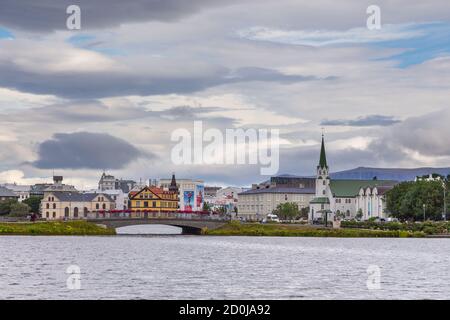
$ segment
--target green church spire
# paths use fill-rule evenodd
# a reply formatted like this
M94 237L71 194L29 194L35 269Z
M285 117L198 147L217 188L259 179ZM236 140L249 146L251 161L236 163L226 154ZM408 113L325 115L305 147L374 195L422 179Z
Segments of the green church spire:
M322 133L322 135L321 149L320 156L319 167L322 168L328 168L326 157L324 141L324 137Z

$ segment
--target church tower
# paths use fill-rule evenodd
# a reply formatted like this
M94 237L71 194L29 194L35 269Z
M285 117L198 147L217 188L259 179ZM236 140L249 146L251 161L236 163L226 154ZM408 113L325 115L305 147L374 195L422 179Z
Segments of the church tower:
M320 154L319 165L317 166L316 179L316 197L326 197L327 193L326 192L329 186L330 181L329 174L329 168L327 164L327 162L324 141L324 137L322 133L321 149Z

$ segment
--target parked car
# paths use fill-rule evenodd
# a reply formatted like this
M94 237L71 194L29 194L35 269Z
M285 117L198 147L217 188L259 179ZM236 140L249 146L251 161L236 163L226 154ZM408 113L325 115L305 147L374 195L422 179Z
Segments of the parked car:
M268 214L262 221L262 223L275 222L279 223L280 221L280 220L277 215L273 214Z

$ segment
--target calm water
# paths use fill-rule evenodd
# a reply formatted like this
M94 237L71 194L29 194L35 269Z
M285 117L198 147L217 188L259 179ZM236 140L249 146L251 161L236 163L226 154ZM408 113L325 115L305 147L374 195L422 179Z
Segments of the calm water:
M187 236L122 236L107 237L48 237L0 236L0 299L9 299L222 299L378 299L450 299L450 239L349 239L315 238L213 237ZM81 271L81 290L68 290L66 268L71 265L78 265ZM366 282L368 278L367 269L370 264L381 267L381 290L368 290Z

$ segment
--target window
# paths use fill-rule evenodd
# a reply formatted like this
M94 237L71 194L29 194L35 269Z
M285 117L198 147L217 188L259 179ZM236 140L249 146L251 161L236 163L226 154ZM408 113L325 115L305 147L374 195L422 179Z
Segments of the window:
M56 203L53 203L53 209L56 209Z
M49 203L47 203L46 206L47 209L51 208L50 207Z
M65 207L64 211L64 215L67 219L69 216L69 208L67 207Z
M152 203L152 207L155 208L156 206L156 201L153 201Z
M144 201L144 207L147 208L148 206L148 201Z
M46 212L46 218L49 218L49 212Z
M99 203L96 203L96 208L98 211L99 207Z
M106 204L103 203L102 205L102 209L105 210L106 208Z
M323 181L323 185L326 185L326 181L324 179Z
M74 210L74 217L77 218L78 218L79 211L78 207L75 207Z

